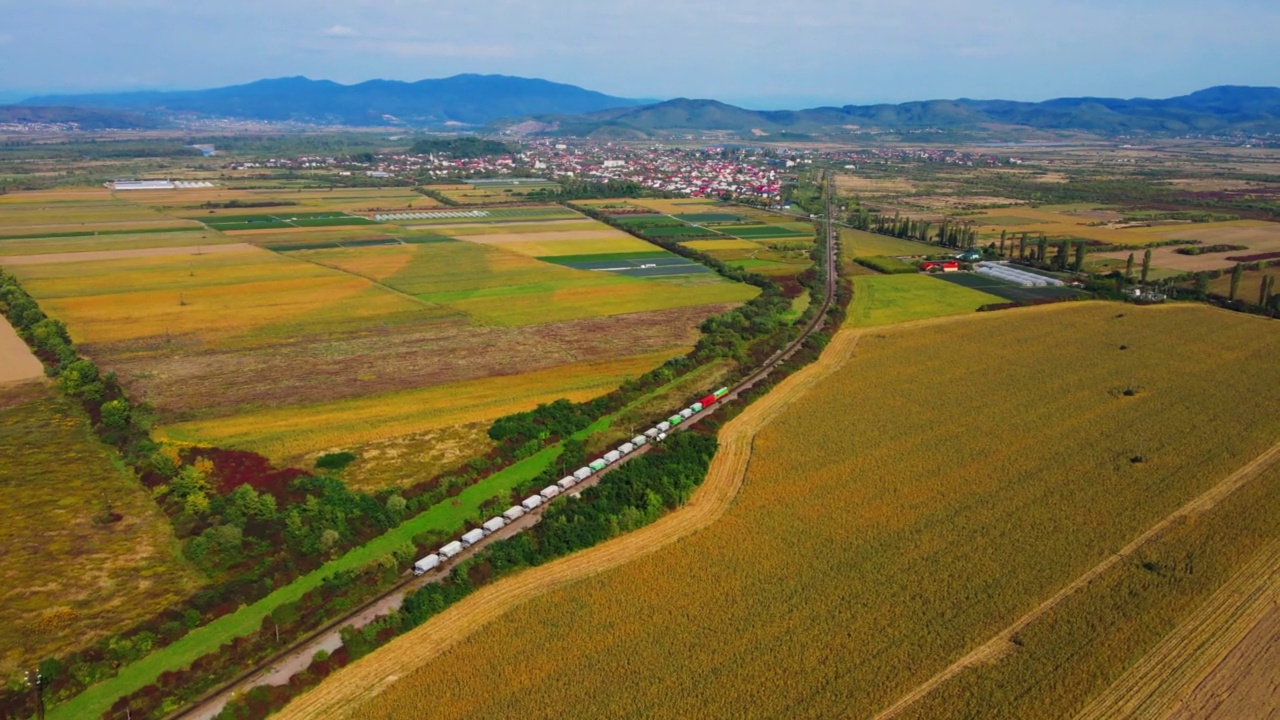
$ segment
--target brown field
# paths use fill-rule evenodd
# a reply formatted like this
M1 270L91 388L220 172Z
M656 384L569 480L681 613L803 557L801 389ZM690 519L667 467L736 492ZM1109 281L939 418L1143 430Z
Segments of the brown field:
M15 382L30 380L44 376L43 364L34 356L25 342L18 335L6 318L0 315L0 386Z
M240 189L228 187L206 189L118 193L117 197L133 204L166 209L205 210L199 206L205 202L224 203L235 200L247 203L264 202L290 202L298 205L278 209L283 211L289 207L299 211L331 210L358 213L397 209L422 209L440 207L441 203L407 188L331 188L317 189L295 188ZM215 210L215 213L237 213L270 212L272 208Z
M1280 714L1280 686L1274 669L1280 666L1280 604L1273 600L1272 608L1227 655L1222 661L1213 668L1167 716L1167 720L1235 720L1239 718L1273 718Z
M894 178L873 178L846 173L839 173L836 177L836 187L838 193L871 197L875 196L909 194L914 192L919 188L916 184L906 179Z
M0 667L0 677L11 677L45 659L84 647L150 617L200 589L199 577L183 558L166 519L144 487L128 473L118 468L112 452L92 434L85 416L46 382L8 386L0 395L0 482L7 500L0 504ZM104 495L122 520L100 525L93 519L104 511Z
M1265 320L1198 307L1136 308L1106 303L1072 304L867 330L854 356L807 394L789 386L766 397L767 427L737 440L728 424L710 477L684 513L707 513L704 494L724 492L721 463L747 468L740 491L710 525L671 544L664 523L489 586L299 699L284 717L409 718L427 710L436 718L526 715L538 717L867 717L886 707L1060 592L1165 518L1177 513L1202 496L1275 443L1280 427L1267 408L1280 399L1273 357L1278 341ZM956 695L919 717L1043 717L1018 709L1039 701L1067 714L1106 685L1106 673L1126 667L1124 650L1080 668L1069 651L1033 668L1031 688ZM1004 370L979 392L945 390L970 383L974 356ZM643 543L650 554L616 568L629 543ZM454 667L468 670L449 684L433 681ZM1124 644L1130 664L1149 646ZM1220 359L1211 374L1201 372L1208 352ZM1149 574L1144 590L1160 592L1160 581ZM1196 525L1190 520L1172 522L1171 531ZM1055 680L1064 671L1074 671L1070 685ZM845 348L848 331L828 351ZM1137 384L1133 398L1119 392ZM769 408L776 394L788 401Z
M1265 269L1256 271L1244 271L1238 290L1238 298L1251 303L1258 303L1262 279L1271 275L1280 278L1280 267L1270 267ZM1209 292L1225 297L1230 296L1231 272L1223 272L1221 277L1209 281Z

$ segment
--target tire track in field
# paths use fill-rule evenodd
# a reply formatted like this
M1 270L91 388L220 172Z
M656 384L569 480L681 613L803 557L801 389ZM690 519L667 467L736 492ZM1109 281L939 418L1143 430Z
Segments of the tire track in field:
M686 505L650 525L607 542L501 580L483 588L365 658L337 672L314 689L295 699L280 715L281 720L358 717L359 705L391 686L397 680L423 666L514 607L553 590L612 569L663 548L716 522L732 505L743 484L756 435L786 407L851 359L861 333L852 329L838 332L818 360L786 379L721 428L718 449L705 479Z
M1120 717L1131 719L1161 720L1172 707L1183 702L1203 679L1280 600L1280 542L1273 542L1261 551L1235 574L1197 610L1076 716L1075 720L1103 720Z
M1105 559L983 644L971 651L876 715L874 720L886 720L897 716L921 698L967 669L996 660L1011 647L1013 636L1071 595L1134 554L1144 544L1176 522L1188 517L1203 513L1280 460L1280 443L1278 443L1200 495L1152 526L1116 553Z

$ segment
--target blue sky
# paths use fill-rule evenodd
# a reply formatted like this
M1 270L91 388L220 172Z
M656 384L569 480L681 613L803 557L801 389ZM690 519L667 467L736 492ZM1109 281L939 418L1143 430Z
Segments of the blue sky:
M473 72L542 77L628 97L710 97L761 108L963 97L1033 100L1076 95L1169 97L1216 84L1280 85L1280 3L1276 0L997 0L701 0L341 0L0 0L0 99L42 92L211 87L296 74L348 83L379 77L406 80Z

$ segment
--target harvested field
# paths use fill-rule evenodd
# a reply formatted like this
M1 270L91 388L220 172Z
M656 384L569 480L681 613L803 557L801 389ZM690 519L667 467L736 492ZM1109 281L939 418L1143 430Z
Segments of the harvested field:
M1166 716L1167 720L1233 720L1237 718L1274 718L1280 710L1280 687L1273 669L1280 666L1280 606L1274 606L1207 676L1202 679L1180 703L1176 704Z
M124 630L183 599L200 587L199 575L184 561L166 518L139 482L115 466L111 452L93 435L85 417L46 382L6 387L0 399L0 483L8 498L0 507L0 642L0 677L12 677L46 658L88 646L107 635ZM94 521L104 511L104 493L122 519L106 525Z
M603 225L596 229L588 229L565 232L552 232L476 235L464 237L469 242L498 246L509 251L532 257L605 253L656 251L658 247Z
M769 408L769 424L751 442L733 441L730 428L707 483L684 513L698 513L711 493L724 492L716 467L729 462L747 470L741 491L714 522L670 545L668 521L490 586L305 695L282 717L408 718L428 706L433 717L840 717L873 715L1044 601L1143 532L1271 447L1280 432L1280 418L1266 410L1280 400L1280 370L1272 361L1278 340L1267 321L1201 307L1136 308L1105 303L1074 303L882 328L863 334L855 358L805 393L789 385L790 406ZM953 696L929 716L1042 717L1047 713L1018 711L1044 702L1061 714L1098 683L1091 663L1077 668L1069 648L1028 685ZM974 358L1000 370L1001 379L979 392L947 392L972 380ZM1263 494L1228 496L1231 510L1258 508L1251 518L1274 515ZM1134 648L1123 635L1105 664L1133 662ZM448 684L431 680L459 666L468 671ZM1113 393L1130 381L1142 387L1133 398ZM631 560L623 553L633 543L652 553ZM1208 354L1218 359L1212 374L1202 372ZM1241 538L1265 527L1250 519ZM788 682L771 681L786 667Z
M836 189L838 193L847 195L873 197L878 196L909 194L917 191L917 186L909 180L901 179L888 179L874 178L846 173L838 173L836 177Z
M17 266L89 262L171 256L197 256L211 254L251 251L255 250L254 246L243 243L227 243L204 246L189 245L173 247L159 247L132 249L68 252L34 255L0 256L0 266L12 267Z
M763 246L749 240L741 240L733 238L727 238L722 240L700 240L684 241L679 244L694 250L710 251L752 250L757 251L764 250Z
M6 318L0 315L0 386L44 377L44 367Z
M252 450L281 461L299 458L322 448L353 448L391 438L428 432L435 429L485 421L561 398L583 401L608 392L626 380L641 375L688 348L681 348L659 353L626 356L619 359L562 364L547 369L432 386L385 395L364 396L343 401L239 413L231 417L194 421L159 427L159 434L174 441L213 444L228 448Z

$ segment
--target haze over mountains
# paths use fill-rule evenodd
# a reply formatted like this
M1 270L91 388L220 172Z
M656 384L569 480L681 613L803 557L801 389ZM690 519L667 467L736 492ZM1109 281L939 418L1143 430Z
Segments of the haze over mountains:
M573 135L637 140L675 131L723 131L751 136L841 134L856 130L960 132L986 134L1023 130L1091 133L1096 135L1280 132L1280 88L1221 86L1170 99L1065 98L1039 102L958 99L784 111L753 111L712 100L677 99L657 102L617 97L561 83L498 75L460 75L448 78L407 82L377 80L351 85L299 77L264 80L244 85L196 91L142 92L34 97L0 111L0 121L24 107L27 115L42 107L45 117L57 117L56 107L122 112L115 120L134 128L177 118L229 118L258 121L287 121L356 126L406 125L415 127L484 129L524 135ZM80 112L100 125L112 122L112 116Z

